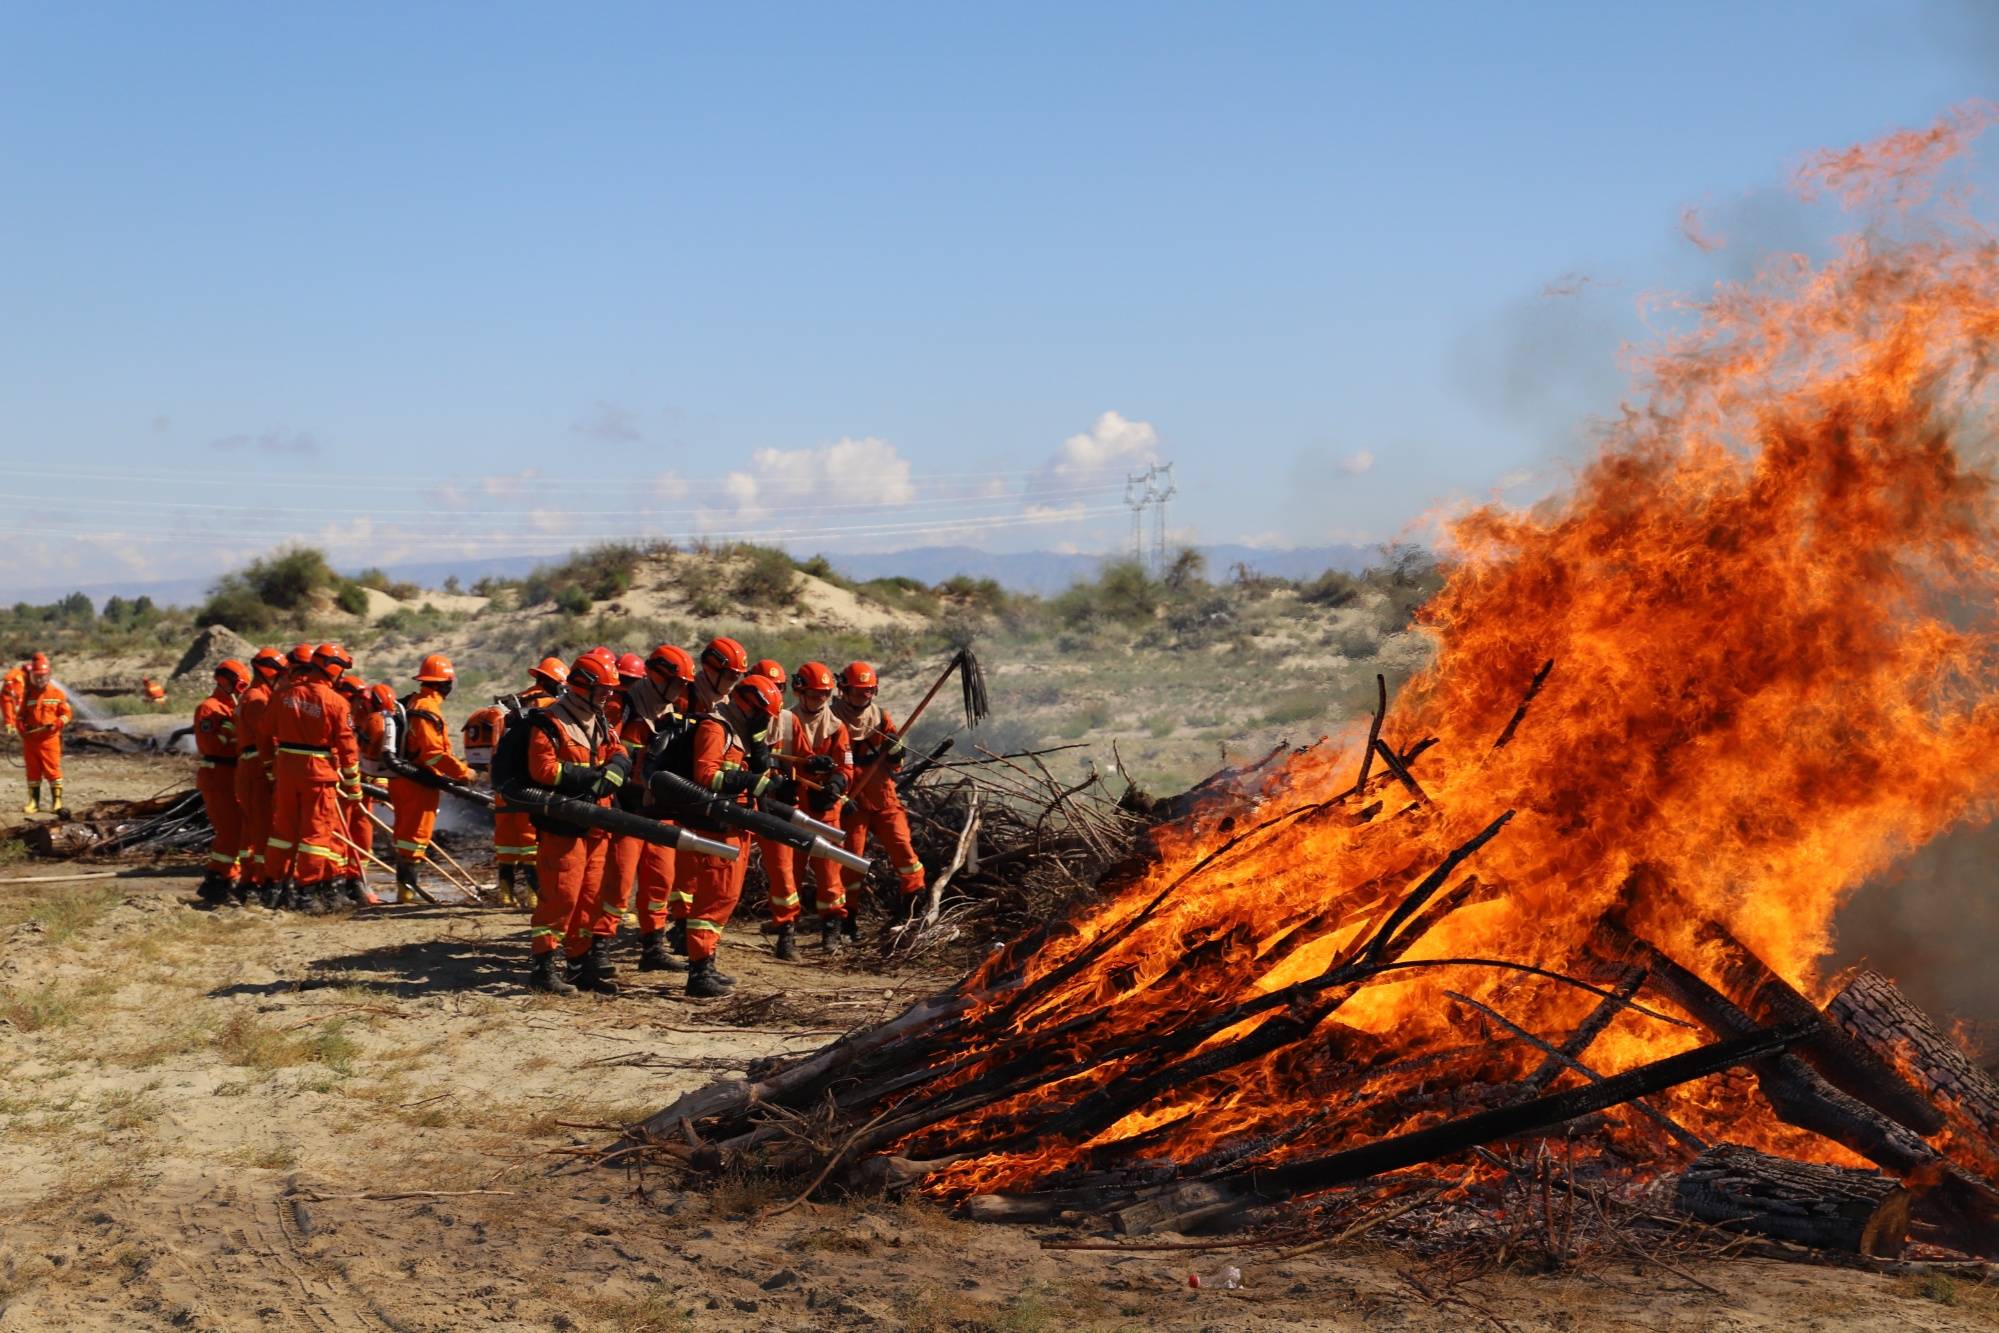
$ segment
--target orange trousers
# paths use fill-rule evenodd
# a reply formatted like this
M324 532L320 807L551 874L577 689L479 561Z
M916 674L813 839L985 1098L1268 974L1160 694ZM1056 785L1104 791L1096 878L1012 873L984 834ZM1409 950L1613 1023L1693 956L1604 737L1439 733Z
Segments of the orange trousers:
M288 765L281 765L272 796L270 833L266 841L266 871L275 882L289 878L301 885L316 885L335 877L345 856L337 834L346 830L348 816L339 801L334 781L293 776Z
M606 831L590 829L580 838L539 831L536 862L539 885L538 904L531 917L532 949L537 954L555 951L575 935L580 912L594 909L597 886L601 880L611 838ZM588 930L582 931L582 947L571 951L578 954L588 947Z
M22 740L27 783L38 783L43 780L57 782L63 780L61 737L60 730L52 727L23 735Z
M239 813L239 831L242 875L249 883L262 884L269 880L266 843L269 835L272 783L267 779L262 761L253 753L241 758L235 772L235 789Z
M497 863L501 865L532 865L536 863L537 833L528 814L496 803L494 818L494 850Z
M676 854L673 848L642 842L637 869L635 898L641 933L653 933L665 930L669 923L669 904L673 893L676 868Z
M240 813L236 792L236 766L203 761L196 775L196 784L213 831L208 858L208 869L233 881L238 877L238 859L242 850Z
M757 836L754 840L766 882L771 919L775 925L796 923L801 913L795 869L794 849L786 844Z
M687 958L693 963L714 957L721 935L739 899L747 870L749 837L739 832L702 835L731 843L740 850L735 862L697 853L675 857L675 894L685 894L691 906L686 921Z
M394 811L393 829L396 861L426 861L434 829L440 793L437 789L400 777L391 777L388 788Z
M375 827L371 817L374 802L364 795L360 801L343 803L341 808L348 813L348 824L344 832L352 847L341 844L339 850L343 853L342 873L349 878L358 879L364 876L367 863L362 851L372 851Z
M643 850L648 844L638 838L613 834L599 883L594 910L585 922L591 934L615 936L627 905L631 902L632 890ZM586 935L582 944L587 948L589 941Z
M880 843L898 879L901 892L907 896L922 891L926 885L923 866L912 844L906 813L899 800L895 798L890 804L874 809L864 809L848 804L841 815L841 826L847 833L846 848L857 855L865 853L870 836ZM859 872L846 871L849 889L862 878Z

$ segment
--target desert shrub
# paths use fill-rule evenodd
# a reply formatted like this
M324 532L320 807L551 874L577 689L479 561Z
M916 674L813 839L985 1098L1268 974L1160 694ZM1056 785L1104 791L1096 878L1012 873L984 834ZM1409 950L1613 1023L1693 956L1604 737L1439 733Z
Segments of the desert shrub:
M867 581L856 586L855 591L863 597L891 609L928 617L937 613L939 607L937 595L920 580L903 576L891 576Z
M859 586L854 580L840 573L823 554L817 554L807 560L794 562L797 571L851 592L857 591Z
M741 562L730 590L741 603L754 606L785 607L795 605L798 599L794 566L789 556L781 550L746 545L741 550Z
M556 609L565 615L578 616L586 614L593 604L591 596L581 586L572 583L564 585L555 591L551 599Z
M322 552L310 547L292 547L253 561L243 569L225 575L215 584L197 617L204 624L219 623L239 632L252 632L283 626L301 626L312 610L315 596L331 592L337 596L353 585L335 573Z
M1065 740L1077 740L1089 732L1104 727L1110 723L1114 715L1110 705L1104 701L1093 701L1065 719L1057 728L1056 734Z
M538 566L521 583L524 606L553 601L564 607L576 604L576 594L580 593L586 610L590 604L615 598L631 588L640 561L648 552L632 543L607 543L589 548L555 564Z
M1329 701L1325 691L1317 687L1306 686L1283 690L1272 696L1263 713L1263 723L1270 725L1288 725L1309 720L1322 715Z
M971 614L992 615L1001 612L1006 606L1008 600L1006 592L996 580L991 578L976 578L966 575L955 575L934 586L933 594Z
M1177 551L1165 570L1162 580L1169 591L1175 593L1185 592L1205 582L1206 558L1201 552L1190 547L1182 547Z
M354 616L362 616L366 614L369 604L364 587L360 583L346 582L341 584L335 596L335 604L339 610Z
M425 601L420 607L401 607L380 619L376 625L385 632L416 637L430 636L450 627L458 618L452 614L441 610L432 604Z
M1302 584L1299 589L1299 598L1309 604L1337 608L1351 604L1359 595L1363 586L1360 578L1341 570L1326 570L1317 577Z
M1116 623L1131 625L1150 621L1157 614L1161 601L1161 585L1150 577L1138 562L1119 561L1107 564L1097 579L1099 614Z
M385 571L377 567L370 567L355 577L354 582L365 588L381 592L399 601L410 601L421 595L421 588L413 582L392 580Z
M1422 548L1410 545L1387 547L1383 563L1368 570L1361 576L1363 582L1387 595L1393 612L1393 627L1398 628L1410 623L1418 609L1442 588L1445 580L1444 570L1433 555Z
M1375 656L1379 652L1382 636L1375 627L1364 625L1352 625L1327 631L1323 638L1322 643L1334 653L1355 661Z

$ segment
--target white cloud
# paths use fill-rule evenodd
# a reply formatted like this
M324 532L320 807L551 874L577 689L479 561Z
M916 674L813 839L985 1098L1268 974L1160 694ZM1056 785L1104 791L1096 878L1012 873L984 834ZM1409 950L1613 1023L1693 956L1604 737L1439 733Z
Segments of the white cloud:
M1158 433L1151 423L1127 419L1115 411L1104 411L1087 433L1080 433L1067 438L1046 470L1051 477L1067 481L1091 478L1112 469L1158 462Z
M842 438L830 444L797 450L759 449L751 456L752 469L728 473L722 489L735 508L733 514L723 513L716 516L738 522L755 520L777 509L808 511L817 505L907 505L917 498L910 465L891 443L876 437Z
M1370 451L1362 450L1340 458L1335 465L1337 471L1344 475L1357 476L1369 472L1375 464L1375 457Z

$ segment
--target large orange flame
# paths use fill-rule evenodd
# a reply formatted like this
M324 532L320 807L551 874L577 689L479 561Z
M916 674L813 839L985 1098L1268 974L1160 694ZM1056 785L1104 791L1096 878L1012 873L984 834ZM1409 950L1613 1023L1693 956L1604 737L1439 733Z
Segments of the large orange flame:
M1281 824L1216 857L1233 831L1199 819L1164 832L1161 864L1030 959L1027 976L1045 980L1094 948L1102 954L1008 1018L1010 1031L1065 1029L1063 1081L929 1130L908 1147L969 1148L1015 1133L1013 1150L972 1156L936 1178L948 1193L1027 1187L1089 1154L1122 1145L1182 1161L1242 1137L1295 1131L1288 1150L1340 1146L1408 1126L1341 1111L1354 1071L1429 1056L1477 1071L1479 1087L1517 1077L1539 1057L1526 1048L1481 1049L1476 1022L1441 995L1453 988L1559 1037L1595 998L1488 966L1412 971L1360 990L1304 1044L1172 1089L1081 1141L1018 1136L1053 1104L1072 1104L1134 1066L1127 1043L1320 972L1449 851L1509 809L1517 814L1471 866L1487 889L1425 937L1411 957L1509 959L1562 971L1578 964L1595 929L1613 911L1682 962L1700 962L1699 927L1719 922L1801 989L1813 990L1839 903L1863 881L1956 823L1989 820L1999 788L1999 574L1991 477L1972 460L1982 451L1987 367L1999 345L1999 248L1964 223L1852 236L1822 265L1793 256L1689 309L1691 328L1641 363L1641 392L1567 495L1524 513L1485 507L1450 524L1450 582L1422 614L1437 654L1388 715L1384 734L1401 746L1436 736L1415 770L1429 802L1403 812L1399 787L1380 818L1312 817ZM1844 197L1904 203L1983 122L1967 111L1931 130L1825 156L1813 178ZM1776 1124L1738 1081L1708 1080L1671 1098L1672 1111L1699 1130L1831 1158L1841 1151ZM1258 793L1266 812L1326 797L1352 784L1360 753L1324 745L1300 755ZM1694 1044L1691 1032L1626 1013L1590 1055L1608 1073ZM1544 659L1557 665L1505 748L1493 744ZM984 1072L976 1058L950 1080Z

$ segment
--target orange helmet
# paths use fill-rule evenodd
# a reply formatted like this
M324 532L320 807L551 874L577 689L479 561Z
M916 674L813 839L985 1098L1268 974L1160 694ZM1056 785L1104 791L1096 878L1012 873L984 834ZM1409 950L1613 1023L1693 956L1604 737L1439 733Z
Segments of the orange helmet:
M294 669L301 669L311 665L313 656L315 650L313 645L306 643L298 643L293 646L287 657L288 664Z
M839 674L837 683L841 689L853 691L878 689L879 683L875 668L871 664L861 661L855 661L849 663Z
M736 674L746 673L749 669L749 660L743 646L733 638L718 637L711 640L704 648L701 655L702 664L722 672Z
M379 683L368 689L367 696L375 708L382 711L391 711L397 706L398 700L393 688L388 683Z
M669 680L685 683L691 682L696 674L693 659L682 649L672 644L661 644L653 649L645 664L649 671L659 674Z
M777 717L783 710L782 694L776 685L763 675L750 673L732 690L731 699L753 722L765 723Z
M238 691L248 687L251 677L250 669L237 659L225 659L216 666L213 674L218 678L228 678Z
M787 683L788 678L784 668L774 659L760 659L751 669L751 674L769 679L775 683L781 691Z
M628 652L619 656L616 663L616 672L622 683L627 685L642 678L646 672L645 662L635 653Z
M791 683L794 691L800 694L811 693L830 693L836 686L835 674L825 664L815 661L810 661L800 665L793 674Z
M330 680L337 681L343 673L353 665L352 658L340 644L330 642L319 645L314 651L312 657L313 664L320 667Z
M560 691L567 679L567 669L559 659L552 656L543 659L528 671L531 678L552 693Z
M455 681L455 670L449 658L439 653L433 653L424 657L420 663L415 679L421 683L448 684Z
M620 684L615 664L595 655L594 650L578 657L570 667L567 676L567 686L579 694L586 694L593 686L616 687Z
M50 672L50 662L45 652L37 651L32 655L27 664L30 674L46 674Z
M366 682L352 671L344 672L334 683L335 690L352 701L366 693L368 689Z
M615 669L618 655L606 646L600 645L587 650L587 655L594 657L610 665Z
M251 661L252 668L260 673L274 676L284 668L286 661L284 654L274 647L263 647L258 649Z

